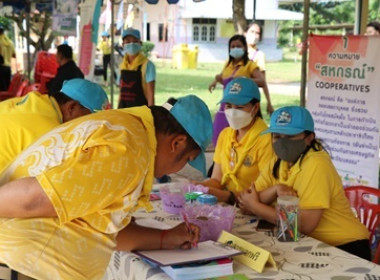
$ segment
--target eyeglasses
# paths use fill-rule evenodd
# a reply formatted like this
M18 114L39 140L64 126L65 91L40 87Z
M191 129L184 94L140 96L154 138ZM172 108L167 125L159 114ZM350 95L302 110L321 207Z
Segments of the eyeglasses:
M234 146L232 146L230 152L230 159L229 164L231 171L233 168L234 170L235 164L238 160L238 157L236 149Z

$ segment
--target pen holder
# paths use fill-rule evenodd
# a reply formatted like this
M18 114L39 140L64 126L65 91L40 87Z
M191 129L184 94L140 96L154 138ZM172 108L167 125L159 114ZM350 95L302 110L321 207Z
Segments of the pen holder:
M276 238L277 236L278 241L287 242L293 242L299 240L299 228L298 211L298 207L299 199L294 196L282 196L277 198L277 203L276 207L277 219L276 223L277 225L277 233Z
M235 208L231 206L213 205L199 204L195 206L185 205L183 212L188 219L189 222L196 225L200 228L200 241L212 240L215 241L219 238L220 233L224 230L230 232L232 228L236 212Z
M160 186L160 193L162 204L162 206L163 210L171 214L179 214L183 208L185 204L185 194L184 189L187 184L186 182L177 182L175 183L171 183Z

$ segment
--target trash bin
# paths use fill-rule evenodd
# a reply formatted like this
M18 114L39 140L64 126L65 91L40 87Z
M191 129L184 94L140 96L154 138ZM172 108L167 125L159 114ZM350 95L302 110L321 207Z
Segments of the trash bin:
M185 69L188 68L189 54L189 50L187 44L179 44L173 47L173 51L172 62L173 68L181 69Z
M198 55L199 51L198 46L194 46L194 49L189 50L189 58L188 67L191 69L196 69L197 67L197 63Z

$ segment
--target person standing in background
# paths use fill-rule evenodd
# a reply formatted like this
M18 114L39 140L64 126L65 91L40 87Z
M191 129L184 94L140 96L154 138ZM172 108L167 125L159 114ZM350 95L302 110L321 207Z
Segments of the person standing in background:
M3 56L0 53L0 91L6 91L8 90L11 78L11 71L10 67L5 65Z
M105 31L101 33L102 39L99 43L97 48L102 52L103 56L102 55L103 65L103 70L104 86L108 86L107 77L108 79L108 67L112 65L110 65L112 48L111 43L109 39L110 36L108 32ZM113 69L109 68L111 69L111 73L114 73L115 80L116 82L116 74Z
M376 36L380 35L380 23L376 21L374 21L367 24L366 29L365 35L368 36Z
M122 108L146 105L150 106L154 105L156 71L155 66L141 51L142 43L139 29L129 28L123 31L122 36L124 52L124 57L120 67L120 98L118 108Z
M1 67L4 72L8 72L11 73L11 57L16 58L16 56L14 46L12 42L7 36L4 31L4 27L0 24L0 54L3 58L3 62ZM3 71L1 71L2 75L1 79L4 80L4 84L8 84L9 85L11 77L10 75L3 76Z
M222 84L224 89L231 80L237 77L244 77L251 78L258 86L262 87L265 85L265 81L259 69L256 64L248 59L248 48L245 36L237 34L230 38L228 45L228 50L229 58L222 70L221 73L216 75L215 78L209 86L210 93L213 91L218 83ZM224 110L225 105L223 102L214 118L214 129L212 141L215 147L217 142L218 136L223 129L229 125L225 115Z
M259 50L257 44L261 39L262 33L262 29L260 25L256 23L251 23L248 27L245 35L247 39L248 49L248 55L249 59L256 63L260 70L263 77L266 81L265 55L263 51ZM267 113L272 114L274 110L271 101L270 97L269 90L266 83L266 85L262 87L265 96L267 100Z
M57 58L56 56L57 61L60 66L57 71L56 76L50 81L46 85L48 89L48 92L50 95L60 91L62 87L64 81L76 78L84 79L84 75L73 60L73 51L70 45L62 44L57 47Z

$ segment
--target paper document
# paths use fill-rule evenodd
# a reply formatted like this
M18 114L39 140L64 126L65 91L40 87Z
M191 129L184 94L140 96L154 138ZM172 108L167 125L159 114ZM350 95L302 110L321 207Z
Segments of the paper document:
M224 244L214 241L210 241L199 242L197 248L193 248L189 250L178 249L166 250L157 250L135 251L135 253L161 266L166 266L170 265L181 264L199 261L204 260L212 260L234 256L242 254L242 252L224 245Z

